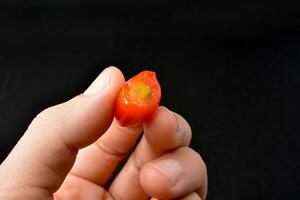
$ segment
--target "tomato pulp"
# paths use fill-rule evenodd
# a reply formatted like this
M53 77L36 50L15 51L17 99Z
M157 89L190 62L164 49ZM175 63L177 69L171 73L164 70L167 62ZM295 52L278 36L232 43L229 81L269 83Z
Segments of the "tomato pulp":
M127 81L119 93L116 101L115 110L115 116L120 123L120 124L125 126L137 124L147 120L155 110L158 106L160 101L161 95L161 90L160 85L156 77L155 72L146 70L141 72Z

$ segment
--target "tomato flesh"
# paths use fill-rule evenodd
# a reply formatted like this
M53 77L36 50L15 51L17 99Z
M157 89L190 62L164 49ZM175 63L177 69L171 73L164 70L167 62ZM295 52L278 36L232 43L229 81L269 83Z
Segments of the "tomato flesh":
M147 120L155 110L158 106L160 101L161 95L161 90L160 85L156 77L155 71L145 71L141 72L127 81L119 93L116 101L115 112L115 116L120 123L120 124L125 126L137 124Z

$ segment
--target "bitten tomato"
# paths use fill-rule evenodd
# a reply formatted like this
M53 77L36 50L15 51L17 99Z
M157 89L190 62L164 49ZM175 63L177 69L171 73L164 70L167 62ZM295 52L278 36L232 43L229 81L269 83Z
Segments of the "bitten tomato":
M115 116L121 125L125 126L137 124L142 122L151 116L151 115L155 110L158 106L160 101L161 95L161 90L160 85L156 77L155 72L151 71L143 71L138 74L127 81L119 93L116 101L115 110Z

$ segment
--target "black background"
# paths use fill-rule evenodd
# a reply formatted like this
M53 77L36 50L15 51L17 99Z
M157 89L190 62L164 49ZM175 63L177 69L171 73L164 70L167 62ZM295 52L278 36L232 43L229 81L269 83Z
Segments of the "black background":
M119 66L127 78L145 69L155 70L162 86L163 93L162 104L186 117L192 126L193 134L192 146L202 155L207 164L209 179L209 190L208 199L300 199L300 163L299 159L300 109L299 103L300 69L300 3L285 1L230 1L220 0L155 2L151 1L119 1L115 0L95 1L42 1L36 2L7 0L0 3L0 157L2 161L26 129L31 120L38 112L47 107L64 101L84 91L101 70L110 65Z

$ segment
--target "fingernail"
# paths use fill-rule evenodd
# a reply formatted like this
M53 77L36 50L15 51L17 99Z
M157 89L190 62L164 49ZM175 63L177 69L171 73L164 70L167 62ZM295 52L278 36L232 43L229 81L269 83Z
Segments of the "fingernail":
M175 113L171 111L167 108L163 106L162 106L168 113L169 111L169 114L174 120L176 124L176 128L175 132L176 136L175 136L179 144L183 144L187 143L185 141L186 139L185 134L185 130L181 121L180 120L180 119Z
M86 95L92 95L97 93L103 90L111 81L110 69L109 68L105 68L101 73L93 82L83 94Z
M185 135L185 130L182 123L179 118L175 113L172 113L176 121L176 135L179 142L181 144L185 143L186 138Z
M178 161L170 159L165 159L167 160L160 160L156 161L153 163L160 171L161 172L167 177L172 185L175 185L179 178L183 170L182 167Z

